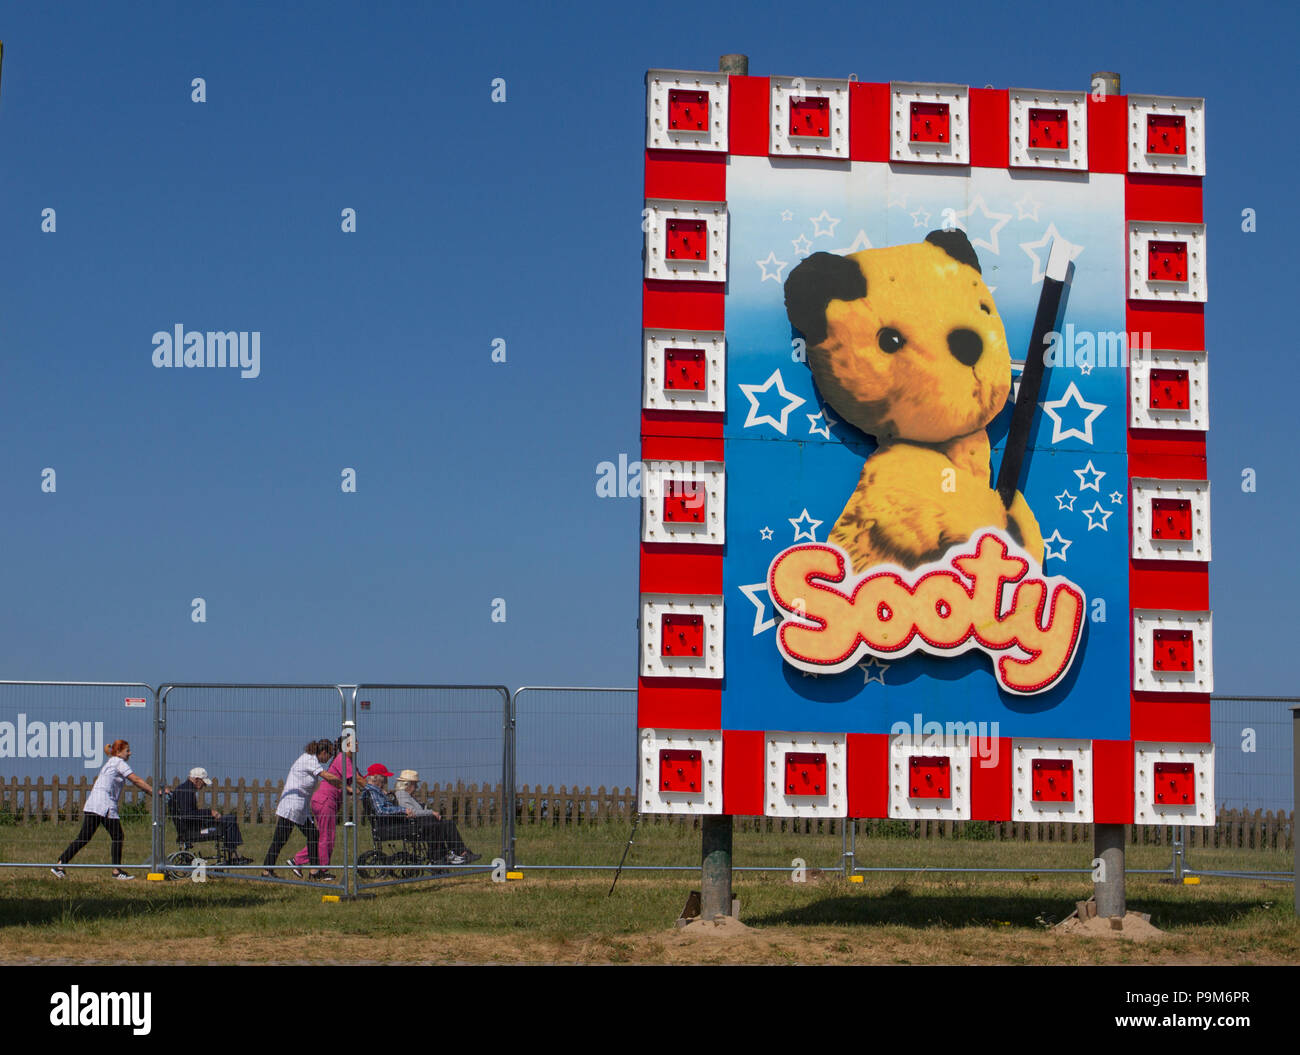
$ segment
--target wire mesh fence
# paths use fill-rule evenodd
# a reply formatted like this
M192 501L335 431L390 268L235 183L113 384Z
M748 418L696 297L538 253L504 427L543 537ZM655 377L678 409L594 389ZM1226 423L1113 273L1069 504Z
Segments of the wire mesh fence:
M134 745L133 769L169 793L151 802L148 792L125 783L119 805L128 864L183 878L200 871L256 879L269 867L277 881L321 884L350 894L374 885L417 882L486 870L495 862L526 869L697 870L700 864L699 817L638 816L635 689L525 686L512 695L500 686L165 684L156 691L143 683L0 682L0 864L51 865L71 838L104 760L104 745L120 738ZM1130 870L1182 868L1190 873L1286 876L1294 837L1290 798L1292 698L1224 696L1212 699L1219 819L1214 829L1186 828L1180 841L1169 826L1132 827L1129 834ZM733 821L736 870L984 870L981 846L1023 842L1069 871L1087 871L1092 834L1087 825L953 823L927 825L899 821L791 820L739 816ZM110 841L98 836L74 861L74 867L108 867ZM388 816L367 805L367 769L376 764L387 774L378 782ZM1008 870L1007 853L989 853L988 870ZM305 809L283 808L286 796L304 799ZM5 834L16 825L25 826L22 840ZM309 788L293 791L305 770ZM1244 865L1241 850L1259 854Z
M219 684L169 683L159 688L160 766L170 792L162 801L166 821L160 825L161 845L157 851L166 873L177 878L197 869L291 882L334 882L329 869L343 778L338 775L347 704L345 693L336 685Z
M88 849L66 844L84 819L86 802L107 759L107 746L124 740L132 751L127 765L133 773L153 785L155 749L155 690L141 682L28 682L0 681L0 788L9 780L0 803L0 822L21 823L67 822L67 829L40 843L11 841L11 851L0 855L20 865L49 866L61 857L66 870L116 867L103 859L114 837L92 837ZM149 793L122 779L117 801L108 806L92 805L121 826L120 848L113 853L125 867L141 867L151 856L153 816Z
M509 835L508 817L513 796L510 774L510 693L499 686L361 685L353 691L353 711L358 748L357 765L366 786L353 802L358 843L357 889L443 878L489 867L494 856L508 857Z

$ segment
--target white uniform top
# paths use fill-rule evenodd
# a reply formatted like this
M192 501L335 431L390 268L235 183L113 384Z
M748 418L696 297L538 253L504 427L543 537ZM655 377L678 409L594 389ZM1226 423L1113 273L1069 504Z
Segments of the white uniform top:
M118 818L118 801L124 781L134 773L130 766L121 758L113 756L103 766L83 807L84 812L114 819Z
M276 811L276 815L290 820L296 824L305 824L310 817L310 800L321 775L325 768L313 754L305 753L295 761L288 774Z

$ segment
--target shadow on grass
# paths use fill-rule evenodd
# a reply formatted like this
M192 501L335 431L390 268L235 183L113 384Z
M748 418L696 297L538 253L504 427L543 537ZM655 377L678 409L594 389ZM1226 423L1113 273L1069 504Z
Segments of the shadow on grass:
M1008 895L956 893L949 895L928 893L914 894L898 887L878 895L825 898L793 909L743 914L744 921L751 926L840 926L977 927L1008 926L1042 931L1073 913L1076 902L1047 894ZM1129 910L1150 913L1152 924L1162 928L1230 923L1262 908L1266 900L1248 896L1191 902L1148 896L1128 899Z
M129 919L145 915L155 916L197 909L241 909L266 905L267 899L251 892L214 894L205 890L203 897L187 893L164 900L102 896L80 897L70 892L44 897L0 897L0 930L10 927L76 922L92 922L104 919Z

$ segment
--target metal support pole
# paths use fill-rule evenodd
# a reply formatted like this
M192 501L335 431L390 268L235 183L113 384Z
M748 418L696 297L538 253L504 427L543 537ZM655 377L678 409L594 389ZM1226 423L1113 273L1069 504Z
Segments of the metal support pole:
M720 57L719 62L719 72L729 75L744 76L748 75L748 56L741 54L727 54Z
M1099 71L1092 74L1090 85L1090 90L1096 92L1099 88L1107 96L1117 96L1121 94L1121 76L1118 72L1106 71Z
M1185 866L1184 849L1185 829L1183 825L1175 825L1172 830L1173 834L1172 843L1172 859L1171 864L1174 882L1182 884Z
M720 915L730 917L732 909L732 860L733 826L731 816L710 816L702 817L702 868L701 891L701 919L711 920Z
M1300 818L1300 707L1292 706L1291 709L1293 717L1293 796L1292 837L1294 852L1295 886L1294 901L1295 915L1300 916L1300 838L1297 838L1296 827L1296 820Z
M1123 918L1126 912L1125 875L1124 854L1125 826L1121 824L1094 824L1094 857L1100 860L1100 878L1094 878L1094 892L1097 908L1097 916L1105 918ZM1094 876L1099 875L1094 864Z

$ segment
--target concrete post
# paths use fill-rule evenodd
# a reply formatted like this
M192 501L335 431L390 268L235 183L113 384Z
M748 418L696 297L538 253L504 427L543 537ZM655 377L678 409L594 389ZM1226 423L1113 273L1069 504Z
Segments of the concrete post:
M733 826L731 816L704 816L702 827L701 919L711 920L719 915L730 916L732 909L732 860Z
M1123 918L1126 912L1125 873L1124 854L1125 826L1121 824L1094 824L1094 857L1100 860L1100 865L1094 863L1094 876L1099 874L1101 878L1094 878L1094 894L1099 918Z

